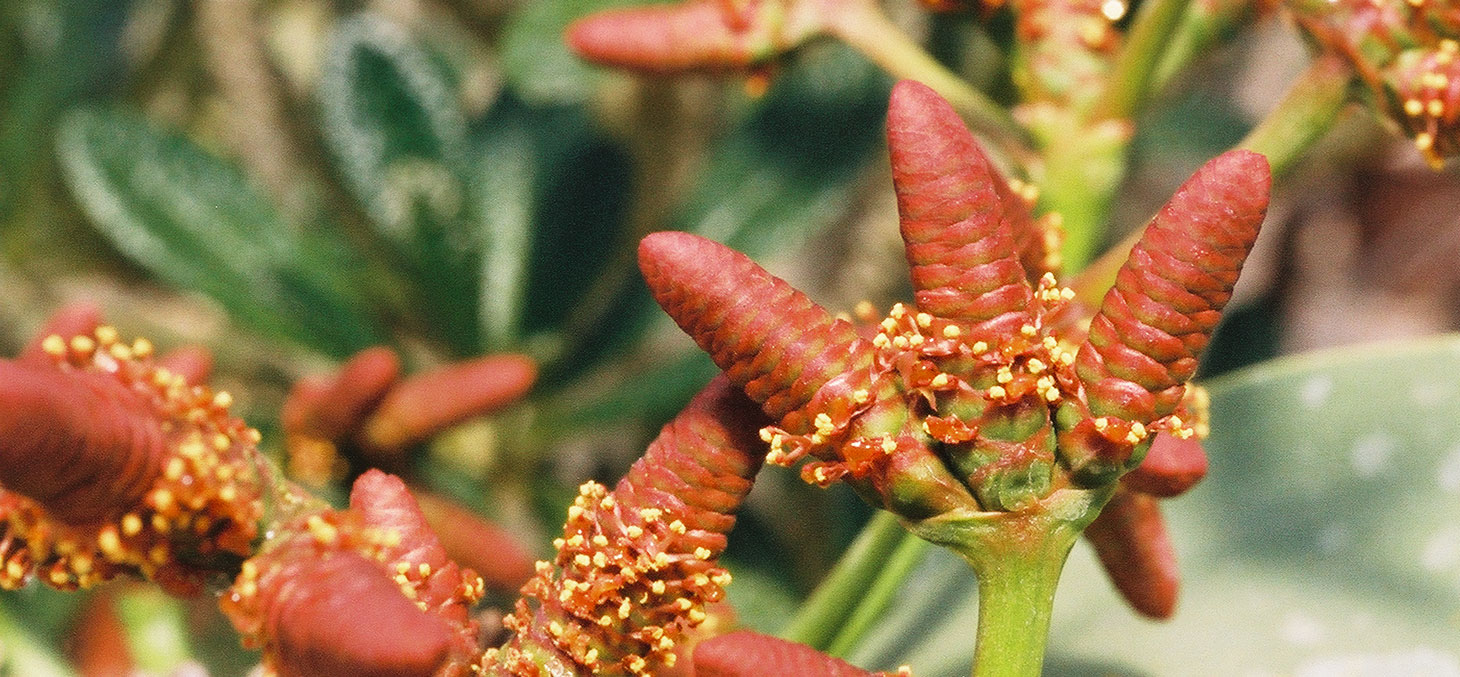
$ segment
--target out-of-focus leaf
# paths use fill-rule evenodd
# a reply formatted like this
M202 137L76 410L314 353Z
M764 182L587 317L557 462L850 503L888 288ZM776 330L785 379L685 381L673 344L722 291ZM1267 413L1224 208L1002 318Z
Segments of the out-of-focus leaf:
M584 63L568 49L562 37L566 28L573 20L603 9L648 3L642 0L555 0L550 2L526 2L513 14L504 27L502 60L508 81L527 101L535 105L546 105L582 102L588 98L602 70Z
M466 180L468 161L467 128L455 90L442 67L401 27L367 12L338 24L323 62L319 91L323 139L337 162L344 183L360 203L378 232L393 246L416 285L433 332L446 338L459 353L470 354L478 348L478 251L480 235L468 213L472 207ZM476 158L478 164L491 162L490 158Z
M0 675L24 675L28 677L74 677L74 672L55 654L53 649L38 638L42 635L33 624L20 622L12 616L8 603L0 606Z
M179 667L191 661L193 653L189 647L187 624L182 602L154 588L138 588L127 591L116 599L117 614L126 630L127 644L140 669L150 674L170 674Z
M1072 556L1057 596L1046 675L1194 675L1285 674L1305 677L1363 675L1460 675L1460 486L1460 335L1432 340L1354 348L1274 360L1212 380L1211 474L1192 493L1164 505L1183 568L1183 599L1174 620L1158 625L1140 619L1123 606L1083 544ZM855 657L883 667L911 661L918 675L965 675L971 653L969 625L976 618L972 574L955 557L940 552L908 588L904 598Z
M198 291L220 302L239 323L342 357L383 338L347 281L350 264L344 248L319 236L307 238L296 235L249 185L239 171L181 136L163 131L141 118L129 113L81 110L64 119L57 138L58 154L72 192L95 224L121 252L162 279L182 289Z
M480 163L471 183L471 194L482 233L481 280L479 311L483 349L488 352L501 351L516 347L520 334L529 263L531 259L537 173L535 150L530 133L515 120L505 120L491 127L477 154Z
M48 156L44 149L52 135L52 126L64 108L97 91L110 89L122 80L120 71L125 62L121 59L119 42L131 3L108 0L80 0L69 2L16 2L1 12L16 23L19 58L0 67L0 225L10 220L40 161ZM11 21L0 21L0 30L7 28Z

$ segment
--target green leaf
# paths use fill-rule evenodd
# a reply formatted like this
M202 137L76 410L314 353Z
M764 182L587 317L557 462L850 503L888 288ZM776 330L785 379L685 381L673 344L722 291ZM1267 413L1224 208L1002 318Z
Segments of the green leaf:
M126 631L126 642L140 669L150 674L169 674L192 660L193 653L189 646L185 608L180 601L154 588L138 588L129 590L115 598L117 615Z
M1288 674L1295 675L1460 675L1460 451L1460 335L1430 340L1365 346L1274 360L1211 381L1213 434L1206 446L1212 461L1210 476L1190 494L1163 505L1183 569L1183 597L1175 619L1158 625L1136 618L1113 593L1088 548L1078 547L1066 568L1056 604L1046 675ZM873 668L911 662L918 675L967 674L974 610L972 574L954 556L939 552L912 580L898 606L854 656Z
M601 75L601 69L582 61L568 49L562 37L566 28L573 20L600 10L631 5L652 4L641 0L555 0L551 2L524 3L508 20L503 31L502 62L508 82L532 105L580 103L588 99Z
M481 162L471 185L471 194L483 238L481 253L481 287L478 313L481 325L482 347L487 353L516 347L519 342L529 263L531 259L537 176L536 152L530 133L516 120L504 120L493 128L480 147Z
M23 675L27 677L71 677L75 674L56 653L54 649L41 639L45 635L37 629L33 623L18 621L12 613L11 603L14 599L7 596L0 605L0 676Z
M298 236L247 183L241 172L181 136L161 130L137 115L118 111L79 110L66 117L57 136L59 158L72 193L102 233L127 257L176 287L200 292L218 301L238 323L312 347L338 357L381 340L381 334L348 281L349 258L344 248L322 235Z
M465 178L469 161L466 123L454 87L441 66L401 27L366 12L338 23L323 62L319 91L322 137L336 161L345 185L363 207L376 231L392 245L425 303L424 313L434 330L461 353L474 353L478 345L477 303L479 233L474 227Z

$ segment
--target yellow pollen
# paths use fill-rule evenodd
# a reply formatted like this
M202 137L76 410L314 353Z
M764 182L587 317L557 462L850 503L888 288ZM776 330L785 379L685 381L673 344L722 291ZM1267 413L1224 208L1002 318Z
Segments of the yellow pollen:
M1013 375L1011 370L1007 365L999 368L996 377L997 382L1001 384L1009 384L1013 379Z
M890 345L890 341L885 334L879 334L874 336L872 340L874 347L879 348L885 348Z
M139 337L133 341L132 348L132 352L135 357L141 359L146 359L152 355L154 348L152 343L147 339Z
M955 339L962 335L961 328L956 325L951 324L944 327L941 334L946 338Z
M925 337L920 334L913 334L907 339L909 346L916 347L922 345L926 341Z
M897 321L889 317L883 320L880 325L883 330L889 332L894 331L897 327Z
M1039 374L1045 370L1046 366L1042 361L1036 358L1031 358L1027 361L1026 366L1031 374Z
M706 613L701 609L696 608L689 611L687 615L689 620L694 624L702 623L706 618Z
M53 357L63 357L67 350L65 341L61 336L53 334L45 338L41 344L42 350L47 354Z
M561 538L557 538L552 541L552 543L555 549L561 551L567 543Z
M578 505L573 505L569 507L567 515L570 521L575 521L582 517L585 511L584 508Z
M682 535L685 534L687 530L685 525L681 520L675 519L668 525L671 532Z
M583 659L584 663L591 665L597 663L599 653L597 648L591 648L584 654ZM611 619L607 616L602 617L609 620L609 623L601 623L605 625L611 624Z
M864 404L870 400L870 394L868 390L864 389L858 389L853 392L852 395L853 402L857 404Z
M895 439L891 437L887 437L882 440L881 447L882 451L887 454L890 454L896 451L898 445Z
M608 538L602 534L596 534L591 540L594 545L598 547L606 547L609 542Z
M772 440L774 433L770 427L764 427L759 430L759 436L762 441L768 443Z
M602 568L607 567L607 556L602 552L595 552L592 559L595 567Z
M185 469L183 459L178 457L173 457L168 463L164 471L164 476L168 479L174 481L178 480L182 476Z
M1444 112L1444 102L1438 99L1433 99L1427 103L1427 113L1432 117L1441 117Z
M118 331L114 327L107 325L101 325L95 331L95 335L97 340L101 345L105 346L113 344L117 342L119 335Z
M654 558L654 565L659 568L667 567L670 563L670 558L668 554L660 551Z
M1426 132L1421 132L1416 134L1414 140L1416 147L1422 151L1428 151L1434 146L1434 136Z
M127 361L132 359L132 352L129 347L123 344L114 344L108 347L109 354L115 359L119 361Z
M979 340L975 342L971 347L972 352L975 354L982 354L988 350L988 344L984 341Z
M1027 337L1034 337L1037 333L1037 329L1034 325L1028 324L1024 324L1020 330L1023 335Z
M129 536L133 536L141 532L143 525L141 518L136 513L126 513L121 520L122 529L122 533Z
M555 637L560 637L564 631L562 624L557 621L550 621L548 629L550 634Z
M115 527L107 526L98 533L97 542L102 552L113 556L121 551L121 542Z
M941 388L948 385L949 381L948 375L945 373L939 373L930 381L930 385L935 388Z
M906 314L906 309L903 303L899 302L893 305L890 311L891 317L900 319L902 317Z
M1424 111L1424 103L1418 99L1411 98L1404 102L1404 109L1407 114L1411 116L1420 116Z
M578 566L587 567L591 565L591 558L587 555L581 553L575 556L574 561Z
M899 349L905 349L909 347L910 343L906 336L899 335L892 339L892 346Z
M870 301L862 300L855 304L853 312L856 316L865 320L873 317L877 314L875 307Z
M86 356L90 355L94 351L96 344L92 338L87 336L78 335L73 337L70 342L70 347L73 352Z
M922 328L927 328L931 325L933 318L929 313L921 312L916 315L915 319L918 326Z
M642 519L649 523L653 523L659 520L663 516L663 511L658 508L644 508L639 511L639 513Z
M566 543L569 547L576 548L583 546L585 540L582 534L575 534L567 539Z
M1007 396L1007 392L1002 386L996 385L989 388L987 392L988 397L992 399L1001 399Z
M338 535L338 531L336 527L326 522L320 516L316 515L310 517L307 521L307 526L311 534L316 541L322 544L333 544Z
M1052 403L1060 399L1060 391L1056 388L1052 387L1044 391L1044 396L1047 401Z
M666 585L664 581L660 580L656 580L651 583L650 588L654 594L664 594L666 590Z
M695 549L694 554L696 558L703 560L709 560L712 556L712 552L707 548L700 546Z
M625 534L632 539L637 539L643 535L643 529L637 525L630 525L625 528Z

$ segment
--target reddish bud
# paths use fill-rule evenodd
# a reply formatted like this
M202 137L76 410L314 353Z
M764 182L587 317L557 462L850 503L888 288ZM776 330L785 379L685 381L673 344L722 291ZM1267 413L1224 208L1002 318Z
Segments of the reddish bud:
M1116 588L1134 609L1147 616L1159 619L1168 618L1174 613L1179 585L1179 575L1175 555L1156 499L1146 495L1119 488L1097 518L1086 528L1085 534L1094 547L1097 555Z
M396 453L449 427L499 409L523 397L531 388L536 378L536 364L529 358L517 355L495 355L457 363L409 378L391 390L365 424L361 439L367 447L384 454Z
M565 38L569 46L583 58L606 65L659 73L699 70L739 69L762 63L795 47L823 30L818 3L780 0L747 0L741 3L722 0L692 0L675 5L658 5L603 11L578 20L568 28Z
M805 645L750 631L736 631L701 642L694 651L694 677L757 677L765 675L796 675L806 677L870 677L887 673L871 673Z
M1015 230L1034 232L1028 202L1010 192L1008 182L990 166L974 138L952 107L924 84L905 80L894 87L888 114L888 140L904 240L919 308L936 316L970 323L976 336L983 338L1014 334L1031 319L1027 312L1033 293L1016 249Z
M374 347L360 351L344 364L335 375L319 381L303 381L296 385L285 405L284 423L287 433L325 440L348 438L360 429L367 416L377 408L386 394L397 382L400 371L400 362L394 352L385 347Z
M839 320L784 281L773 276L739 252L699 236L664 231L644 238L639 249L640 268L657 301L739 386L773 418L781 419L810 403L820 389L837 376L865 369L871 364L871 345L859 338L851 323ZM794 424L787 420L786 428L809 428L809 421L797 420Z
M1208 462L1200 440L1195 437L1183 439L1164 433L1157 435L1141 464L1120 479L1124 485L1135 491L1161 498L1174 497L1186 492L1206 476Z
M1153 219L1117 275L1115 286L1108 292L1077 357L1078 373L1087 390L1091 411L1098 415L1110 414L1147 423L1171 413L1182 398L1183 386L1196 370L1197 359L1216 326L1266 212L1270 182L1268 163L1261 155L1241 150L1225 153L1199 169ZM1147 402L1140 392L1151 394Z
M478 573L488 588L516 591L534 574L534 559L518 537L502 527L487 520L468 508L442 496L426 493L415 493L415 498L432 531L437 534L449 558Z

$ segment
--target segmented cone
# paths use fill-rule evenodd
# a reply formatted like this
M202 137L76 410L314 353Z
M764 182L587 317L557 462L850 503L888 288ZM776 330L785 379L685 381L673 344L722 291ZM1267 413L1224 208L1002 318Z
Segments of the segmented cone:
M852 324L835 318L792 286L766 272L744 255L705 238L684 233L664 232L647 236L640 245L639 260L646 282L661 306L749 396L792 432L806 432L810 422L788 415L806 405L833 377L865 369L872 361L871 344L859 338Z
M871 677L875 674L823 653L805 645L749 631L737 631L706 640L695 647L694 656L694 677L758 677L764 675L798 675L808 677Z
M1174 551L1156 498L1121 488L1115 494L1096 519L1083 532L1091 542L1099 559L1119 592L1135 610L1149 617L1160 619L1168 618L1174 613L1179 585L1179 573Z
M694 70L743 68L766 60L793 46L808 35L783 31L784 13L778 3L770 0L752 0L739 17L728 16L723 1L699 0L673 5L660 5L603 11L581 19L570 26L565 35L568 45L583 58L605 65L662 73Z
M1115 286L1106 295L1077 356L1077 368L1094 415L1116 415L1132 421L1148 422L1171 413L1181 398L1183 385L1195 372L1198 356L1209 340L1260 228L1268 203L1271 172L1264 156L1240 149L1223 154L1199 169L1155 216L1117 275Z
M36 501L54 517L69 524L86 524L117 517L138 504L163 471L162 462L167 456L160 419L139 394L109 375L90 372L64 373L54 368L0 361L0 477L0 486Z
M269 623L275 624L274 668L279 677L421 677L434 674L446 659L452 634L443 620L418 608L383 574L378 565L357 554L345 552L322 558L304 558L272 576L265 594L273 593L265 612Z
M561 667L598 674L654 674L678 662L677 647L690 630L707 619L705 605L721 601L730 575L716 565L736 510L750 488L752 476L759 466L759 441L751 434L763 420L752 403L721 377L664 429L613 493L592 482L584 484L569 513L554 561L540 563L538 576L523 589L524 598L505 623L517 633L505 647L485 653L478 669L485 674L535 675Z
M919 309L939 317L969 322L980 335L1011 335L1030 320L1027 311L1033 295L1016 248L1014 224L1026 229L1034 228L1025 203L1010 192L1006 181L990 166L971 133L951 106L924 84L903 80L893 90L888 116L888 140L904 240Z

